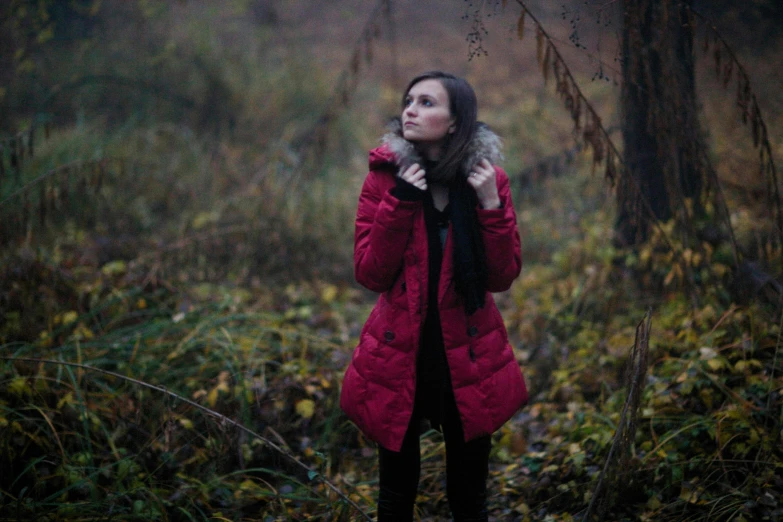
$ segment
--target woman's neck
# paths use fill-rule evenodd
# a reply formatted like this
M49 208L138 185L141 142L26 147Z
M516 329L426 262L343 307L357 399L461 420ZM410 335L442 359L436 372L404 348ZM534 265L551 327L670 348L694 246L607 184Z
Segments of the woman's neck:
M433 162L438 162L441 158L443 146L439 143L435 144L420 145L418 148L422 158L428 161Z

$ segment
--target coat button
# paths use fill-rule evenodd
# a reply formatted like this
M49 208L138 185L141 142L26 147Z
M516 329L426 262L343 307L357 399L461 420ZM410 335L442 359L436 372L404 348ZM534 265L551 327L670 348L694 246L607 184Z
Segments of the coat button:
M404 291L406 290L406 284L407 283L403 282L401 284L401 290Z
M470 327L467 332L470 337L475 337L478 333L478 328L474 325L475 326L470 326Z
M386 342L390 342L394 340L395 336L395 334L391 331L386 331L384 334L384 338Z

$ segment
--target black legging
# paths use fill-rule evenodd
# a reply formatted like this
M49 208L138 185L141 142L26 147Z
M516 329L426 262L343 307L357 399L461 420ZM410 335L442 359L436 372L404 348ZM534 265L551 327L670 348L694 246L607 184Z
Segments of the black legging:
M491 447L491 439L489 435L465 442L458 412L452 396L445 400L442 429L446 446L447 464L447 496L453 519L457 522L486 522L488 518L486 506L486 484L488 473L488 460ZM420 472L419 417L415 411L399 453L379 446L380 489L378 503L378 522L403 522L412 521L414 504L417 493Z

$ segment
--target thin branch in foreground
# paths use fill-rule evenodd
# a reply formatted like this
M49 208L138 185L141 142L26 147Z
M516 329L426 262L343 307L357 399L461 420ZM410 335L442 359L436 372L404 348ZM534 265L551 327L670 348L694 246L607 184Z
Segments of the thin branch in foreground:
M365 520L372 522L372 518L368 514L333 483L322 474L302 462L286 448L275 443L238 422L198 403L173 392L164 387L155 385L107 370L77 363L47 359L0 356L0 360L12 361L19 361L67 366L95 372L114 377L164 394L170 397L185 403L197 409L218 420L222 426L229 425L237 428L247 434L258 439L266 445L287 458L306 471L311 480L318 479L339 496L355 510Z
M599 514L599 520L603 518L612 501L611 494L604 494L604 484L605 478L616 483L618 476L618 470L624 470L636 432L638 408L646 379L648 363L649 337L653 310L648 309L644 319L639 323L636 329L636 337L629 361L628 395L626 399L618 426L603 469L600 475L589 505L581 521L588 522L596 505L600 503Z

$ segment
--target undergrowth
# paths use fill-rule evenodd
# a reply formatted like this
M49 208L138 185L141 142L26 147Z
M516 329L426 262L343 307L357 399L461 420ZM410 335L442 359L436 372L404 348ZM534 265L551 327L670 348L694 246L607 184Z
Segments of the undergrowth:
M49 55L52 67L31 99L52 112L53 129L46 139L36 134L35 153L0 186L2 217L27 216L0 254L0 518L22 520L356 520L375 512L377 469L375 449L339 411L338 397L342 376L374 298L353 283L350 256L353 215L369 148L376 143L365 109L379 97L395 107L398 93L393 88L334 118L326 153L312 166L297 147L314 132L329 82L312 60L274 41L271 27L243 27L247 20L231 9L190 2L171 9L160 4L106 2L117 9L100 22L116 37L103 49L97 36ZM730 248L704 241L697 248L678 243L673 225L663 223L637 252L613 247L614 217L604 182L589 175L590 161L574 149L566 126L539 124L545 106L511 83L488 89L502 100L488 112L510 141L508 169L517 206L526 266L510 291L496 296L531 391L531 402L493 436L488 504L495 521L581 521L605 464L627 395L626 376L637 323L652 309L649 370L627 466L611 479L607 520L781 520L783 483L781 311L779 304L754 291L739 298ZM427 432L422 439L422 472L416 514L419 520L447 520L444 443L438 432ZM86 81L109 66L115 78L136 79L153 70L159 83L129 82L113 97L109 84ZM742 243L751 243L758 211L745 205L732 213ZM520 170L544 154L557 156L562 148L572 160L553 169ZM125 17L144 29L143 43L130 47L135 30ZM22 81L6 94L17 104L25 87ZM77 66L66 58L71 51L84 58Z
M341 377L372 301L351 286L314 280L274 288L192 282L185 291L145 279L147 271L116 260L96 270L71 265L66 279L61 271L75 260L44 261L18 258L5 276L20 296L57 279L51 299L27 304L27 310L43 310L30 324L13 312L3 329L2 412L3 516L59 520L110 513L126 520L204 520L216 516L234 520L352 520L361 515L344 500L350 498L368 514L374 511L377 472L374 448L344 417L337 406ZM649 304L653 306L650 367L630 462L612 487L616 498L609 518L620 520L773 520L781 513L778 497L783 466L780 438L781 370L778 315L774 308L760 304L736 304L720 289L728 276L724 266L712 259L692 259L715 291L702 292L695 308L655 242L637 256L613 249L605 223L610 218L599 212L579 225L571 242L554 253L549 264L530 264L505 298L504 315L532 390L532 402L495 435L491 461L490 510L500 520L578 520L589 502L607 455L625 398L624 375L636 324ZM446 517L443 440L434 432L425 435L418 512L421 517ZM660 287L656 298L639 292L636 269L656 278ZM252 430L259 439L177 398L193 401ZM344 499L323 484L321 475L342 490ZM35 335L20 335L22 323L37 328ZM86 366L111 371L128 379L88 370ZM136 380L164 389L150 391Z

